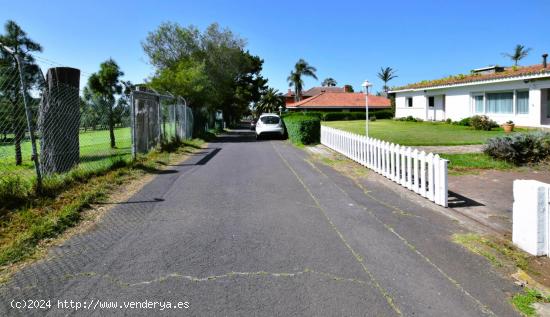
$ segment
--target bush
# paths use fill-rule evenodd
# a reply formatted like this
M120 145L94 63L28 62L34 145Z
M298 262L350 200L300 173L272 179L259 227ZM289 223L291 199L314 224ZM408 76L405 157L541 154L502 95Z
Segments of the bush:
M491 138L487 142L483 149L485 153L497 159L499 159L519 165L527 163L532 163L540 161L546 158L550 153L550 132L536 131L538 132L519 133Z
M320 142L320 127L321 129L320 120L317 116L303 115L293 115L291 116L285 116L283 119L288 136L291 141L296 144L312 144Z
M378 119L390 119L394 117L393 111L390 109L384 109L380 110L376 110L369 112Z
M490 131L491 129L499 126L496 122L492 120L488 117L484 115L476 115L469 118L470 124L475 130L481 130Z
M297 111L295 112L288 112L283 114L282 117L304 116L312 117L316 117L320 119L322 119L322 118L324 114L323 112L315 111Z
M404 117L393 119L399 121L416 122L423 122L424 120L419 118L415 118L412 116L406 116L408 117Z
M452 120L449 118L445 120L445 123L450 124L452 123Z
M462 126L470 126L471 124L471 118L469 117L465 117L467 118L464 118L457 122L456 124Z
M325 121L334 121L353 120L364 120L366 116L364 112L327 112L323 114L322 120Z
M344 111L336 112L326 112L308 111L306 112L290 112L282 115L284 117L305 115L308 116L315 116L319 118L323 121L335 121L358 120L365 120L365 111L353 112L342 112ZM376 117L376 119L389 119L393 118L393 112L389 109L382 109L378 110L369 110L369 118L372 116Z
M369 117L369 121L376 121L377 119L378 118L374 115Z

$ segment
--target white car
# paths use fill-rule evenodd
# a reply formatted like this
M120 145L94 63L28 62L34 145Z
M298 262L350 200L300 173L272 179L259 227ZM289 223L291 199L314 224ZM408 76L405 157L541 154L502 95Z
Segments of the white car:
M260 116L256 124L255 130L256 134L256 139L260 139L262 136L269 135L273 135L278 136L282 138L285 131L283 123L281 119L278 115L269 113L265 113Z

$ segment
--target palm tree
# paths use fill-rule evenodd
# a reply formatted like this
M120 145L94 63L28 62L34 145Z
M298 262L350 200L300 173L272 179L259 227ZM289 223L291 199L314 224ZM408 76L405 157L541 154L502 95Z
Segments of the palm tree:
M292 71L287 79L290 87L294 87L295 93L295 101L300 101L303 87L303 83L302 76L309 76L314 78L317 80L316 72L316 68L310 65L303 59L299 59L295 66L293 71Z
M7 52L0 48L0 86L2 89L0 96L0 101L4 98L5 104L11 105L11 118L9 120L14 137L15 161L17 166L22 164L22 159L21 144L25 136L26 125L25 110L21 101L21 83L18 76L19 73L15 59ZM33 41L29 38L24 30L12 20L8 20L4 26L5 34L0 34L0 43L11 49L20 58L24 82L29 89L37 86L41 82L42 74L31 53L34 52L41 52L42 48L39 44Z
M386 94L389 89L387 83L391 80L399 76L396 75L396 70L395 70L390 67L385 67L384 69L382 66L380 71L377 75L379 79L381 79L384 83L383 89Z
M509 58L514 61L514 65L517 66L519 61L527 56L531 50L531 48L527 48L523 45L519 44L514 48L514 52L512 54L506 53L502 53L502 55Z
M333 87L337 85L337 84L336 80L330 77L325 79L324 79L322 83L322 87L323 86Z
M270 87L265 91L257 105L255 110L257 115L259 115L262 113L273 113L278 111L279 107L284 107L284 101L281 93L276 89Z

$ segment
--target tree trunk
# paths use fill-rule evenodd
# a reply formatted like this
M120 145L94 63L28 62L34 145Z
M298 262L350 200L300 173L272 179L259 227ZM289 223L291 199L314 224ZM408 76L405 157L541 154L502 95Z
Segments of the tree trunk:
M21 142L23 141L25 132L24 127L20 126L23 124L21 116L21 109L19 109L19 103L15 100L11 100L13 106L12 129L14 134L14 138L15 158L16 165L22 165L22 157Z
M42 171L46 174L61 173L66 172L79 163L80 159L79 133L80 131L80 100L79 96L80 70L67 67L57 67L49 69L46 75L46 93L40 105L39 114L39 125L42 132L40 144L40 162Z
M15 132L14 144L15 146L15 155L16 165L22 165L22 157L21 142L23 141L25 133L24 134L25 130L22 127L18 126L14 132Z
M116 148L116 144L114 130L114 124L113 111L112 107L110 107L109 112L109 121L108 119L109 125L110 143L111 148Z

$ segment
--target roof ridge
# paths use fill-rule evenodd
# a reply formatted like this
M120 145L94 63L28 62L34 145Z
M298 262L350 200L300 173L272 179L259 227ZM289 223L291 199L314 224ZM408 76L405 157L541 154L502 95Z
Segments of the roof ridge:
M326 92L327 91L322 91L322 92L318 94L313 96L299 101L292 104L292 105L297 106L301 105L309 101L313 100L317 98Z

